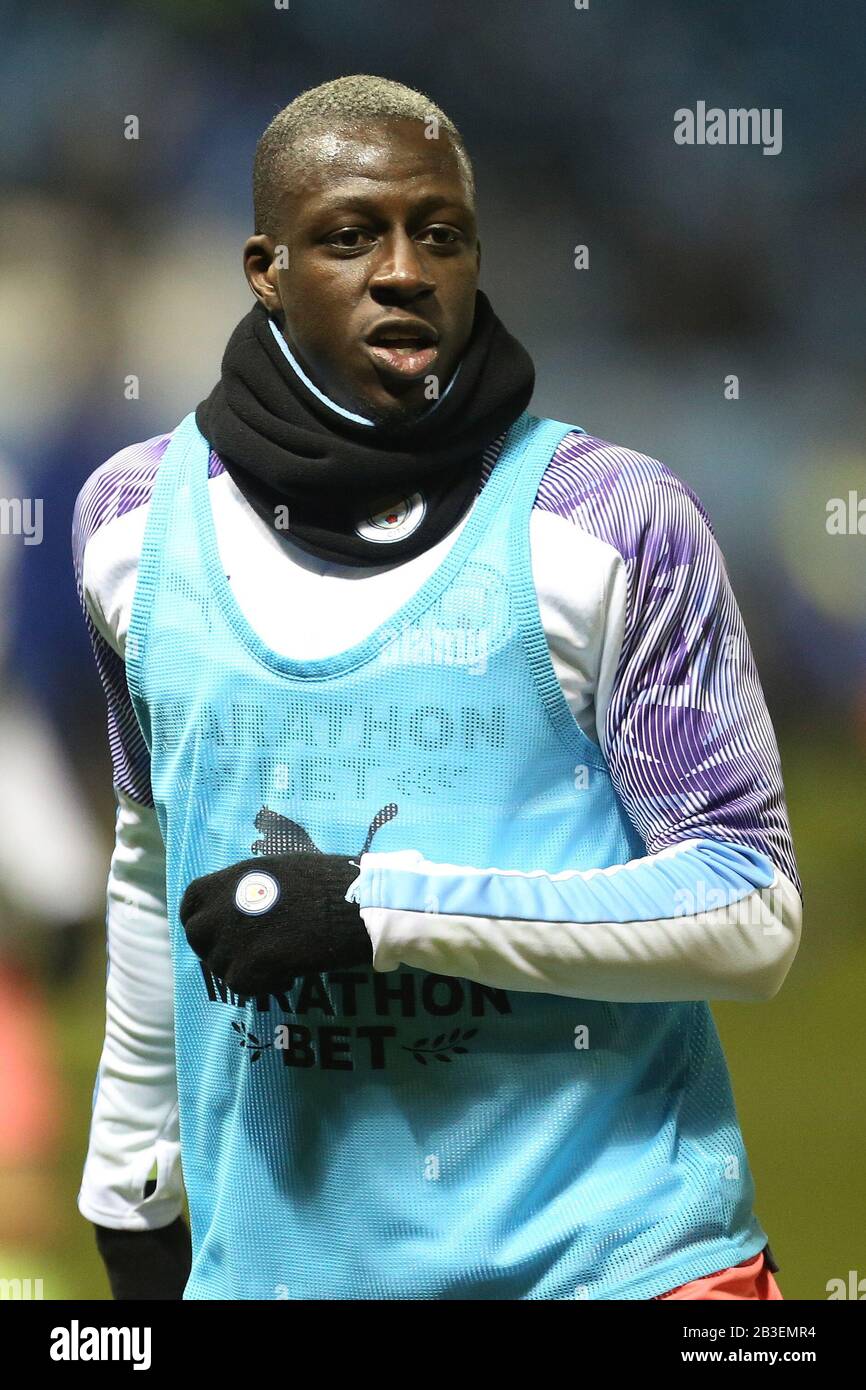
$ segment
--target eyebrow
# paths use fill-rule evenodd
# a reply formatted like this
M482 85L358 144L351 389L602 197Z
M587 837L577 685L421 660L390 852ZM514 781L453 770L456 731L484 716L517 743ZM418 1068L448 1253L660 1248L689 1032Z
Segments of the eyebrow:
M335 195L329 197L329 201L317 208L313 215L316 219L342 210L375 213L380 210L377 198L363 195L347 195L343 197ZM413 215L422 216L438 207L452 207L464 213L471 213L471 208L464 201L445 195L429 195L411 209Z

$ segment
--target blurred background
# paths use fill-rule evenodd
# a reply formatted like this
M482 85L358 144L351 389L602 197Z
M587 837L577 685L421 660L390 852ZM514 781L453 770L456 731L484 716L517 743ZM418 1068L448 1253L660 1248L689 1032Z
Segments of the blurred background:
M866 534L828 534L829 499L866 499L863 374L866 313L866 163L862 7L858 0L696 6L686 0L594 0L582 11L570 0L290 0L283 9L268 0L79 0L74 7L0 5L0 175L5 213L0 230L0 495L44 500L42 543L29 544L7 524L0 535L0 750L0 1018L0 1277L42 1277L45 1298L108 1297L90 1228L75 1208L104 1019L104 891L115 818L104 704L74 586L69 539L74 498L88 474L119 448L173 427L213 386L227 335L251 303L239 256L251 226L250 174L256 138L275 113L303 89L348 72L374 72L425 90L459 125L477 167L484 285L502 319L533 353L539 378L533 408L664 460L699 493L712 519L748 626L779 740L807 911L802 949L779 996L768 1004L715 1006L759 1197L786 1298L824 1299L828 1279L866 1276L866 1023ZM783 150L675 144L674 111L696 105L782 109ZM589 247L589 269L573 266L578 245ZM140 379L139 399L125 398L127 375ZM123 138L128 116L138 117L139 139ZM738 377L739 398L725 398L729 376Z

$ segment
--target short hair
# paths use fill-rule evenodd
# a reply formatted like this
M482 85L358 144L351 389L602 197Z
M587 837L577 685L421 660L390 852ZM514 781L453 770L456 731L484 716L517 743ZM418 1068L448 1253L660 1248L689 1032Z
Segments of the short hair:
M276 235L276 219L281 192L279 181L292 146L305 134L336 122L362 122L374 119L415 119L426 123L434 120L450 135L472 198L476 192L472 165L462 137L454 122L423 93L395 81L377 76L359 74L341 77L304 91L274 117L257 142L253 168L253 197L255 232Z

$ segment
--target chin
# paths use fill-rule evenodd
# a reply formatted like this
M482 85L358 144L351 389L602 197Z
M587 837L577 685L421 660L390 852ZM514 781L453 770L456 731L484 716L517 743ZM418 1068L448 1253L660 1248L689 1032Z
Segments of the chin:
M398 426L410 423L426 412L431 403L422 393L419 398L405 396L384 401L366 402L360 412L379 426Z

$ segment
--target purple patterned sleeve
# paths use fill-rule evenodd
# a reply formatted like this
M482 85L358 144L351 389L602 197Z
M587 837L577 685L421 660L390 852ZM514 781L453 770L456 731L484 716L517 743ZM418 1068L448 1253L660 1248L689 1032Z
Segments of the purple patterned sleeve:
M616 790L651 855L688 838L713 837L759 849L801 891L789 825L778 748L748 638L709 519L700 501L684 482L658 461L587 435L570 434L562 441L543 479L535 505L565 517L615 548L624 561L627 583L627 607L621 651L604 723L607 760Z
M141 805L153 806L149 753L131 703L123 660L97 629L87 609L83 587L84 559L87 545L98 532L129 513L149 503L160 464L171 439L171 432L125 447L89 476L78 496L73 515L72 544L76 584L108 705L108 730L114 784ZM208 476L213 478L224 471L224 465L212 450L209 456Z
M123 449L89 476L78 496L73 516L72 545L76 584L107 702L109 744L112 762L114 784L137 802L149 807L153 805L149 754L131 703L123 660L97 629L86 607L83 586L84 557L87 544L98 531L120 517L149 502L159 465L171 435L162 435Z

